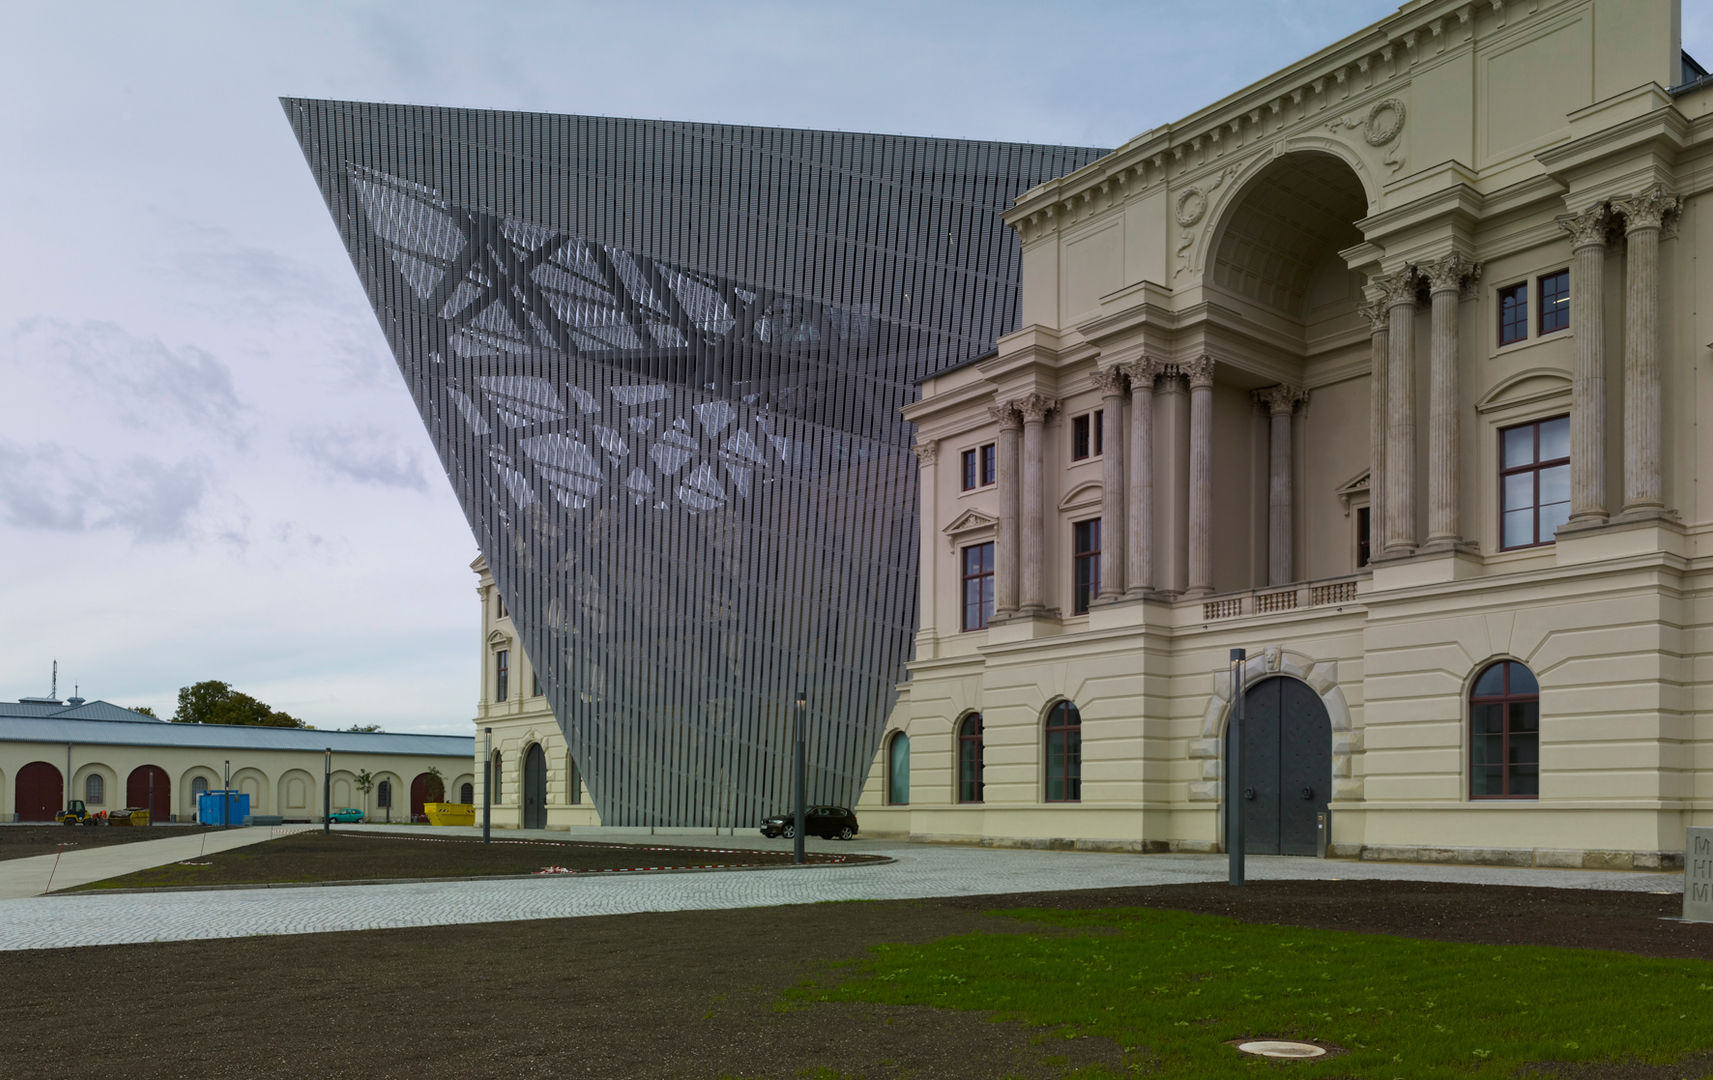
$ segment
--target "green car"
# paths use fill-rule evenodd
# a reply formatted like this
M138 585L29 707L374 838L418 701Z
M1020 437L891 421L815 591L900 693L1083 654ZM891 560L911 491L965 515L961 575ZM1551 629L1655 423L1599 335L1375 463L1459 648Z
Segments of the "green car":
M354 808L340 808L332 811L328 816L332 822L343 823L361 823L365 816L362 810Z

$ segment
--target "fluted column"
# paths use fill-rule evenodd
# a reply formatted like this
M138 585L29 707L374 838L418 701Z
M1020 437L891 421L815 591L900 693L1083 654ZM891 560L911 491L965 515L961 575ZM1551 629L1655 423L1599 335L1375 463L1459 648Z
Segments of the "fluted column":
M1581 214L1558 218L1558 224L1572 235L1575 278L1570 299L1574 350L1570 423L1571 525L1596 525L1607 521L1605 448L1604 255L1612 219L1608 208L1604 203Z
M1190 386L1190 438L1188 528L1188 597L1212 593L1211 490L1212 387L1215 362L1205 355L1181 366Z
M995 616L1015 614L1019 606L1019 440L1022 419L1013 403L990 406L989 411L1000 427L997 449L997 492L999 507L995 554Z
M1127 503L1128 515L1126 544L1127 596L1136 596L1153 590L1153 386L1160 367L1156 361L1145 359L1121 365L1121 369L1129 381L1131 396L1130 420L1127 433Z
M1370 558L1382 551L1385 537L1384 524L1384 505L1388 419L1389 317L1383 298L1357 306L1359 313L1369 320L1371 333L1369 519Z
M1267 408L1270 417L1268 550L1269 556L1269 586L1286 585L1294 580L1292 451L1294 410L1298 403L1306 400L1308 394L1299 388L1282 384L1254 392L1254 400Z
M1665 218L1679 208L1678 200L1657 186L1641 195L1612 204L1624 217L1627 252L1624 385L1625 485L1623 514L1645 516L1663 511L1661 457L1661 385L1659 355L1659 238Z
M1413 267L1380 279L1388 316L1388 391L1386 465L1386 532L1384 550L1387 557L1403 557L1413 554L1417 541L1415 506L1415 423L1414 326L1417 279Z
M1124 412L1125 376L1116 367L1097 371L1096 380L1102 392L1103 409L1102 516L1100 529L1099 584L1098 599L1115 601L1124 591L1126 514Z
M1044 609L1042 585L1043 575L1043 426L1046 416L1057 407L1057 401L1040 394L1030 394L1015 403L1023 419L1022 458L1020 568L1020 611L1036 612Z
M1479 279L1480 268L1455 252L1422 267L1429 281L1431 308L1430 393L1428 485L1429 517L1426 547L1440 549L1457 546L1462 540L1459 518L1460 495L1458 306L1465 282Z
M931 440L914 442L912 449L919 462L920 545L919 558L919 620L918 633L931 638L936 632L937 583L936 562L938 548L934 541L938 519L937 510L936 468L938 441Z

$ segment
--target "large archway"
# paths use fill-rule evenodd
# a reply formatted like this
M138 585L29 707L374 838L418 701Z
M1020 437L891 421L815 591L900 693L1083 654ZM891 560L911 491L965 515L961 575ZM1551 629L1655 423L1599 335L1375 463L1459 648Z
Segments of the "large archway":
M1240 793L1244 815L1245 852L1256 854L1316 855L1317 851L1317 816L1328 807L1332 784L1331 721L1322 699L1306 682L1278 675L1253 684L1245 693L1241 728ZM1228 727L1226 750L1229 759L1231 745Z
M171 786L169 778L163 769L155 765L142 765L131 771L127 780L125 806L130 807L143 807L149 810L151 822L168 821L171 816Z
M19 820L26 822L52 821L56 812L64 807L63 779L59 769L46 762L34 761L19 769L15 783L15 811Z
M546 828L546 766L545 755L540 744L536 743L531 745L525 756L523 770L522 827L534 829Z

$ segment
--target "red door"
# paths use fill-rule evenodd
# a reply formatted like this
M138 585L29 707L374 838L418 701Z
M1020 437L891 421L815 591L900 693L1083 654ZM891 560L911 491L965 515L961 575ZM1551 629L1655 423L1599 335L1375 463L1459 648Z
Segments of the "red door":
M171 811L170 783L164 770L155 765L145 765L132 770L127 782L126 805L130 807L144 807L149 809L152 822L163 822L169 820Z
M411 783L410 796L411 819L415 820L425 814L425 803L442 801L441 795L433 790L433 778L427 773L422 773L415 776Z
M15 808L19 821L53 821L55 813L65 808L61 774L55 766L37 760L24 766L18 772L15 787Z

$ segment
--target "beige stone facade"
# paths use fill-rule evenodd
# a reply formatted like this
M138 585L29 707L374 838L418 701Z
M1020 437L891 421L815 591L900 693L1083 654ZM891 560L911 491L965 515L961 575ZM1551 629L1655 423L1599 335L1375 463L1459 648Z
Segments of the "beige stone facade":
M1312 725L1284 735L1280 755L1323 754L1331 791L1304 782L1300 799L1329 809L1334 850L1352 855L1650 867L1680 859L1686 826L1713 824L1713 505L1700 502L1698 478L1713 475L1713 445L1698 417L1713 413L1713 279L1699 276L1713 250L1713 82L1687 80L1672 0L1559 0L1482 4L1426 0L1184 119L1142 134L1103 160L1025 194L1006 218L1023 242L1022 325L988 356L929 380L906 415L917 425L921 480L921 611L915 658L860 805L864 832L991 842L1212 850L1220 847L1231 647L1247 649L1247 693L1276 678ZM1062 701L1080 715L1075 783L1050 727Z
M480 557L470 565L478 577L477 591L482 607L482 682L476 717L475 800L481 821L484 747L493 759L498 779L489 811L493 828L536 827L558 829L601 824L563 736L498 593L485 559Z

